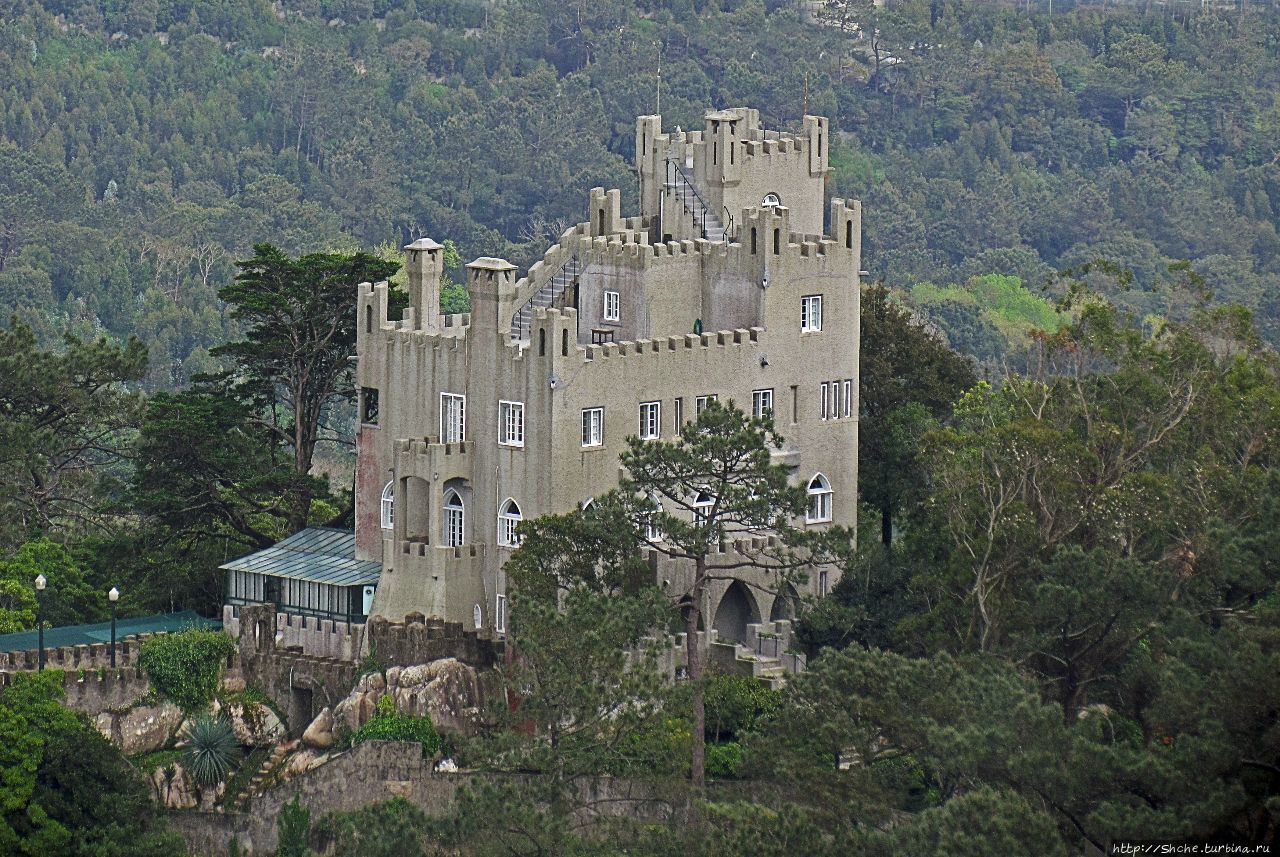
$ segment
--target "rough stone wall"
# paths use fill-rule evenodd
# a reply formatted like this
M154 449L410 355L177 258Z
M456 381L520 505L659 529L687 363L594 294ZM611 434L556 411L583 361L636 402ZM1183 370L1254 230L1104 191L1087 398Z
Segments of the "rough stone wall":
M275 617L276 647L280 649L301 649L302 654L324 658L333 658L349 661L358 660L361 641L365 626L361 625L309 616L278 612ZM223 605L223 629L230 637L239 638L241 607L237 605Z
M382 666L409 666L430 663L437 660L451 657L478 669L489 669L501 662L505 644L473 630L464 630L461 623L424 618L419 612L408 616L404 622L392 623L381 617L374 617L367 627L369 650Z
M366 741L326 764L298 776L264 794L253 797L242 812L170 811L166 818L184 836L193 855L225 856L232 836L237 839L243 855L271 854L278 845L277 820L284 804L296 799L316 820L330 812L354 810L399 796L431 815L442 815L452 807L458 788L473 781L475 775L435 773L430 759L423 759L419 745L394 742ZM610 778L597 778L582 784L582 798L596 807L597 816L623 816L660 823L671 821L675 815L670 803L643 785Z
M45 649L47 669L72 670L104 669L110 667L110 643L96 643ZM22 651L0 652L0 673L38 670L38 649ZM117 643L117 668L136 666L142 641L151 635L147 634L120 639Z

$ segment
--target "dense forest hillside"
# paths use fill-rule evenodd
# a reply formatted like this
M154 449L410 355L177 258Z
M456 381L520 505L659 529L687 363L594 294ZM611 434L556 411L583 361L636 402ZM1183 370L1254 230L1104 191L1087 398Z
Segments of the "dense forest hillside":
M1010 338L1053 311L1038 293L1052 271L1104 258L1133 273L1132 283L1094 281L1140 314L1181 314L1205 292L1255 308L1265 336L1280 338L1280 96L1280 20L1269 5L1208 11L1168 5L1047 9L942 0L809 7L756 0L605 0L571 3L383 0L303 2L148 0L16 2L0 16L0 314L19 313L50 343L65 329L139 336L150 349L147 387L172 388L214 365L207 350L235 333L216 294L255 241L268 240L291 252L397 244L423 232L457 241L464 257L495 253L527 265L562 224L578 219L589 186L619 186L634 200L634 179L629 173L634 116L655 110L661 66L661 108L668 124L697 127L707 106L757 105L770 125L796 123L804 111L831 115L839 134L829 192L865 200L865 260L872 274L922 305L957 347L998 362Z

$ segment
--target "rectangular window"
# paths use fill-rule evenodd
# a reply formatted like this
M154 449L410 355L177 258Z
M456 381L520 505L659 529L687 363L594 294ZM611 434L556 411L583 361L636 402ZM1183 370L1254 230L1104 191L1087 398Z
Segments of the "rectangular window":
M498 441L500 445L519 447L524 447L524 407L522 402L499 400L499 434Z
M752 416L759 419L766 419L771 418L773 409L773 389L753 390L752 397Z
M801 318L801 332L814 332L822 330L822 294L802 297Z
M361 422L370 425L377 425L379 421L379 392L377 388L362 387L361 392Z
M819 403L820 405L820 419L824 420L828 419L828 410L829 382L821 382L820 387Z
M852 379L847 379L842 382L843 388L843 409L842 416L846 418L851 417L852 385Z
M683 400L680 396L673 400L673 424L674 432L678 434L683 425Z
M582 423L581 446L586 447L602 446L603 438L603 408L589 408L582 410Z
M798 385L790 385L792 406L791 411L791 422L794 426L798 421L798 412L799 408L798 403Z
M661 414L661 402L651 402L641 403L639 407L639 438L644 439L655 439L660 436Z
M604 293L604 302L603 319L606 321L620 321L620 293L616 291L610 291L606 290Z
M709 401L718 401L718 396L714 394L706 395L695 397L695 420L706 408Z
M819 593L820 597L826 597L828 594L828 571L819 571Z
M839 418L840 414L840 401L841 385L839 381L832 381L830 384L831 391L830 404L830 414L833 419Z
M500 632L505 632L506 628L506 619L507 599L505 595L500 594L496 596L495 617L495 631Z
M465 438L465 395L441 393L440 428L441 442L448 443L462 442Z

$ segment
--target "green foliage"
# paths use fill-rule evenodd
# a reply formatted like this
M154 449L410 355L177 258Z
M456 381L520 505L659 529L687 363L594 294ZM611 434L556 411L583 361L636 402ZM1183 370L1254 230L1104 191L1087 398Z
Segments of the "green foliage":
M315 826L315 835L322 845L322 853L347 854L359 854L365 857L424 857L427 853L424 847L422 832L431 826L423 811L402 798L397 797L353 812L330 813L321 818Z
M706 770L708 778L717 779L730 779L738 777L744 765L746 759L745 752L739 743L732 741L708 744L706 754Z
M352 744L357 744L367 740L401 741L419 743L424 757L429 758L445 749L445 743L431 722L430 718L398 713L394 709L394 700L385 695L379 700L378 709L374 717L356 730L351 737ZM383 704L383 700L391 700L389 707Z
M308 857L313 853L308 846L311 829L311 811L300 804L297 798L283 805L277 821L278 829L278 845L275 853L276 857Z
M180 632L154 636L143 642L140 654L140 665L157 691L188 713L200 712L210 704L217 693L226 661L236 650L236 642L222 632L199 629L189 629Z
M224 781L232 771L241 754L241 749L229 720L223 716L202 715L193 721L187 732L187 743L182 752L183 765L200 787L212 787Z
M72 857L113 854L123 857L168 857L185 851L180 837L162 828L145 784L121 753L84 718L59 704L64 678L62 672L48 671L41 673L18 673L0 695L0 851L17 857L56 854Z
M753 677L717 674L710 677L706 690L706 734L709 739L732 739L752 729L760 718L774 712L780 703L780 692L770 689Z
M27 630L35 627L36 610L35 577L43 574L47 581L44 618L48 627L97 621L104 616L105 593L95 592L86 581L83 569L63 546L43 538L22 545L10 559L0 561L0 631L7 632Z

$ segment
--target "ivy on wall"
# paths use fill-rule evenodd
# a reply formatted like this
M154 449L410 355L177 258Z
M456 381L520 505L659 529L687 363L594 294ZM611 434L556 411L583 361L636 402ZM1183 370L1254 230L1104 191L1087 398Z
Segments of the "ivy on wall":
M223 669L227 660L236 650L236 643L222 632L198 629L155 636L142 643L139 662L156 691L176 704L186 712L196 712L205 709L212 701L219 687Z

